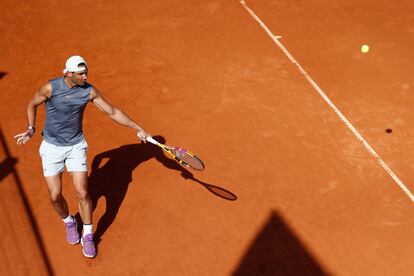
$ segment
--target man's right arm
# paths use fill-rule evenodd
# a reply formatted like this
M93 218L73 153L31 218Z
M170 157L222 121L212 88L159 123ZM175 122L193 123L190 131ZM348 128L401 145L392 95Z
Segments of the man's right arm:
M13 138L17 138L17 144L24 144L34 135L35 131L35 123L37 110L37 106L44 102L50 97L52 90L51 84L48 82L39 89L30 100L27 106L27 118L28 126L26 131L22 133L18 134Z

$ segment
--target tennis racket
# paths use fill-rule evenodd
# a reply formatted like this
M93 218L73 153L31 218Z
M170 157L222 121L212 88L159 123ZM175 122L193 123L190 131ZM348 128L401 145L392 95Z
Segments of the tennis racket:
M202 161L197 156L190 152L182 148L178 147L170 147L161 143L160 143L151 137L147 137L146 141L147 141L161 148L177 162L181 165L185 167L200 171L204 170L205 167Z

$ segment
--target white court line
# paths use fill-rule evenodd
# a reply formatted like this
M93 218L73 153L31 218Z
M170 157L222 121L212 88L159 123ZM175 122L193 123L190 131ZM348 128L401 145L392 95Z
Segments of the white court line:
M254 12L247 4L244 0L240 0L240 2L249 13L259 24L270 37L274 42L297 68L300 72L325 101L352 132L357 138L365 147L368 151L377 161L382 167L413 202L414 202L414 196L406 186L396 175L391 169L376 152L373 148L342 113L333 103L328 97L325 93L296 60L289 52L279 40L280 36L275 36L270 30L263 22Z

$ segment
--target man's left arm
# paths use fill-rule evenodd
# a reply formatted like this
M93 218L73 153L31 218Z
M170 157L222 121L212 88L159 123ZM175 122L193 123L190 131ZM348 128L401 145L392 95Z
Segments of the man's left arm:
M91 94L90 98L94 105L109 116L113 120L118 123L125 126L135 129L140 140L146 142L147 137L151 137L149 133L147 133L144 129L131 119L121 110L113 106L105 100L101 93L94 87L92 87Z

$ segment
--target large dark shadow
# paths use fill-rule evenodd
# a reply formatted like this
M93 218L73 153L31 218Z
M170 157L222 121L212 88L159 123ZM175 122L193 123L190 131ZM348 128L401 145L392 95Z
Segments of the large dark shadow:
M255 239L233 274L235 276L254 276L259 275L264 276L304 276L311 275L315 276L326 275L330 274L325 272L300 241L279 214L272 212L271 216L263 228Z
M0 71L0 79L1 79L7 74L5 72Z
M44 244L43 240L40 234L39 228L26 194L23 187L20 177L15 167L18 160L12 157L1 128L0 129L0 143L4 150L6 157L7 158L0 163L0 181L2 181L7 175L12 174L15 182L26 213L28 217L30 224L32 230L36 241L40 251L42 258L47 270L47 275L54 275L54 273L47 253Z
M17 163L17 159L12 157L5 157L7 158L0 162L0 184L2 180L11 173L13 173L15 164Z
M101 153L95 156L92 162L90 175L88 181L89 192L93 203L93 211L97 206L98 200L103 197L106 202L106 207L105 212L98 221L94 235L96 245L98 245L104 233L108 229L115 219L127 192L129 184L132 182L132 174L135 168L149 159L154 158L169 169L180 171L182 176L186 179L192 180L208 189L224 199L227 194L230 200L234 200L238 197L228 191L214 185L203 182L197 179L188 171L173 160L166 157L161 148L149 143L138 143L134 144L124 145L118 148ZM165 145L165 138L161 136L152 137ZM221 193L213 191L213 189L219 191L224 190ZM76 219L80 219L79 214Z

